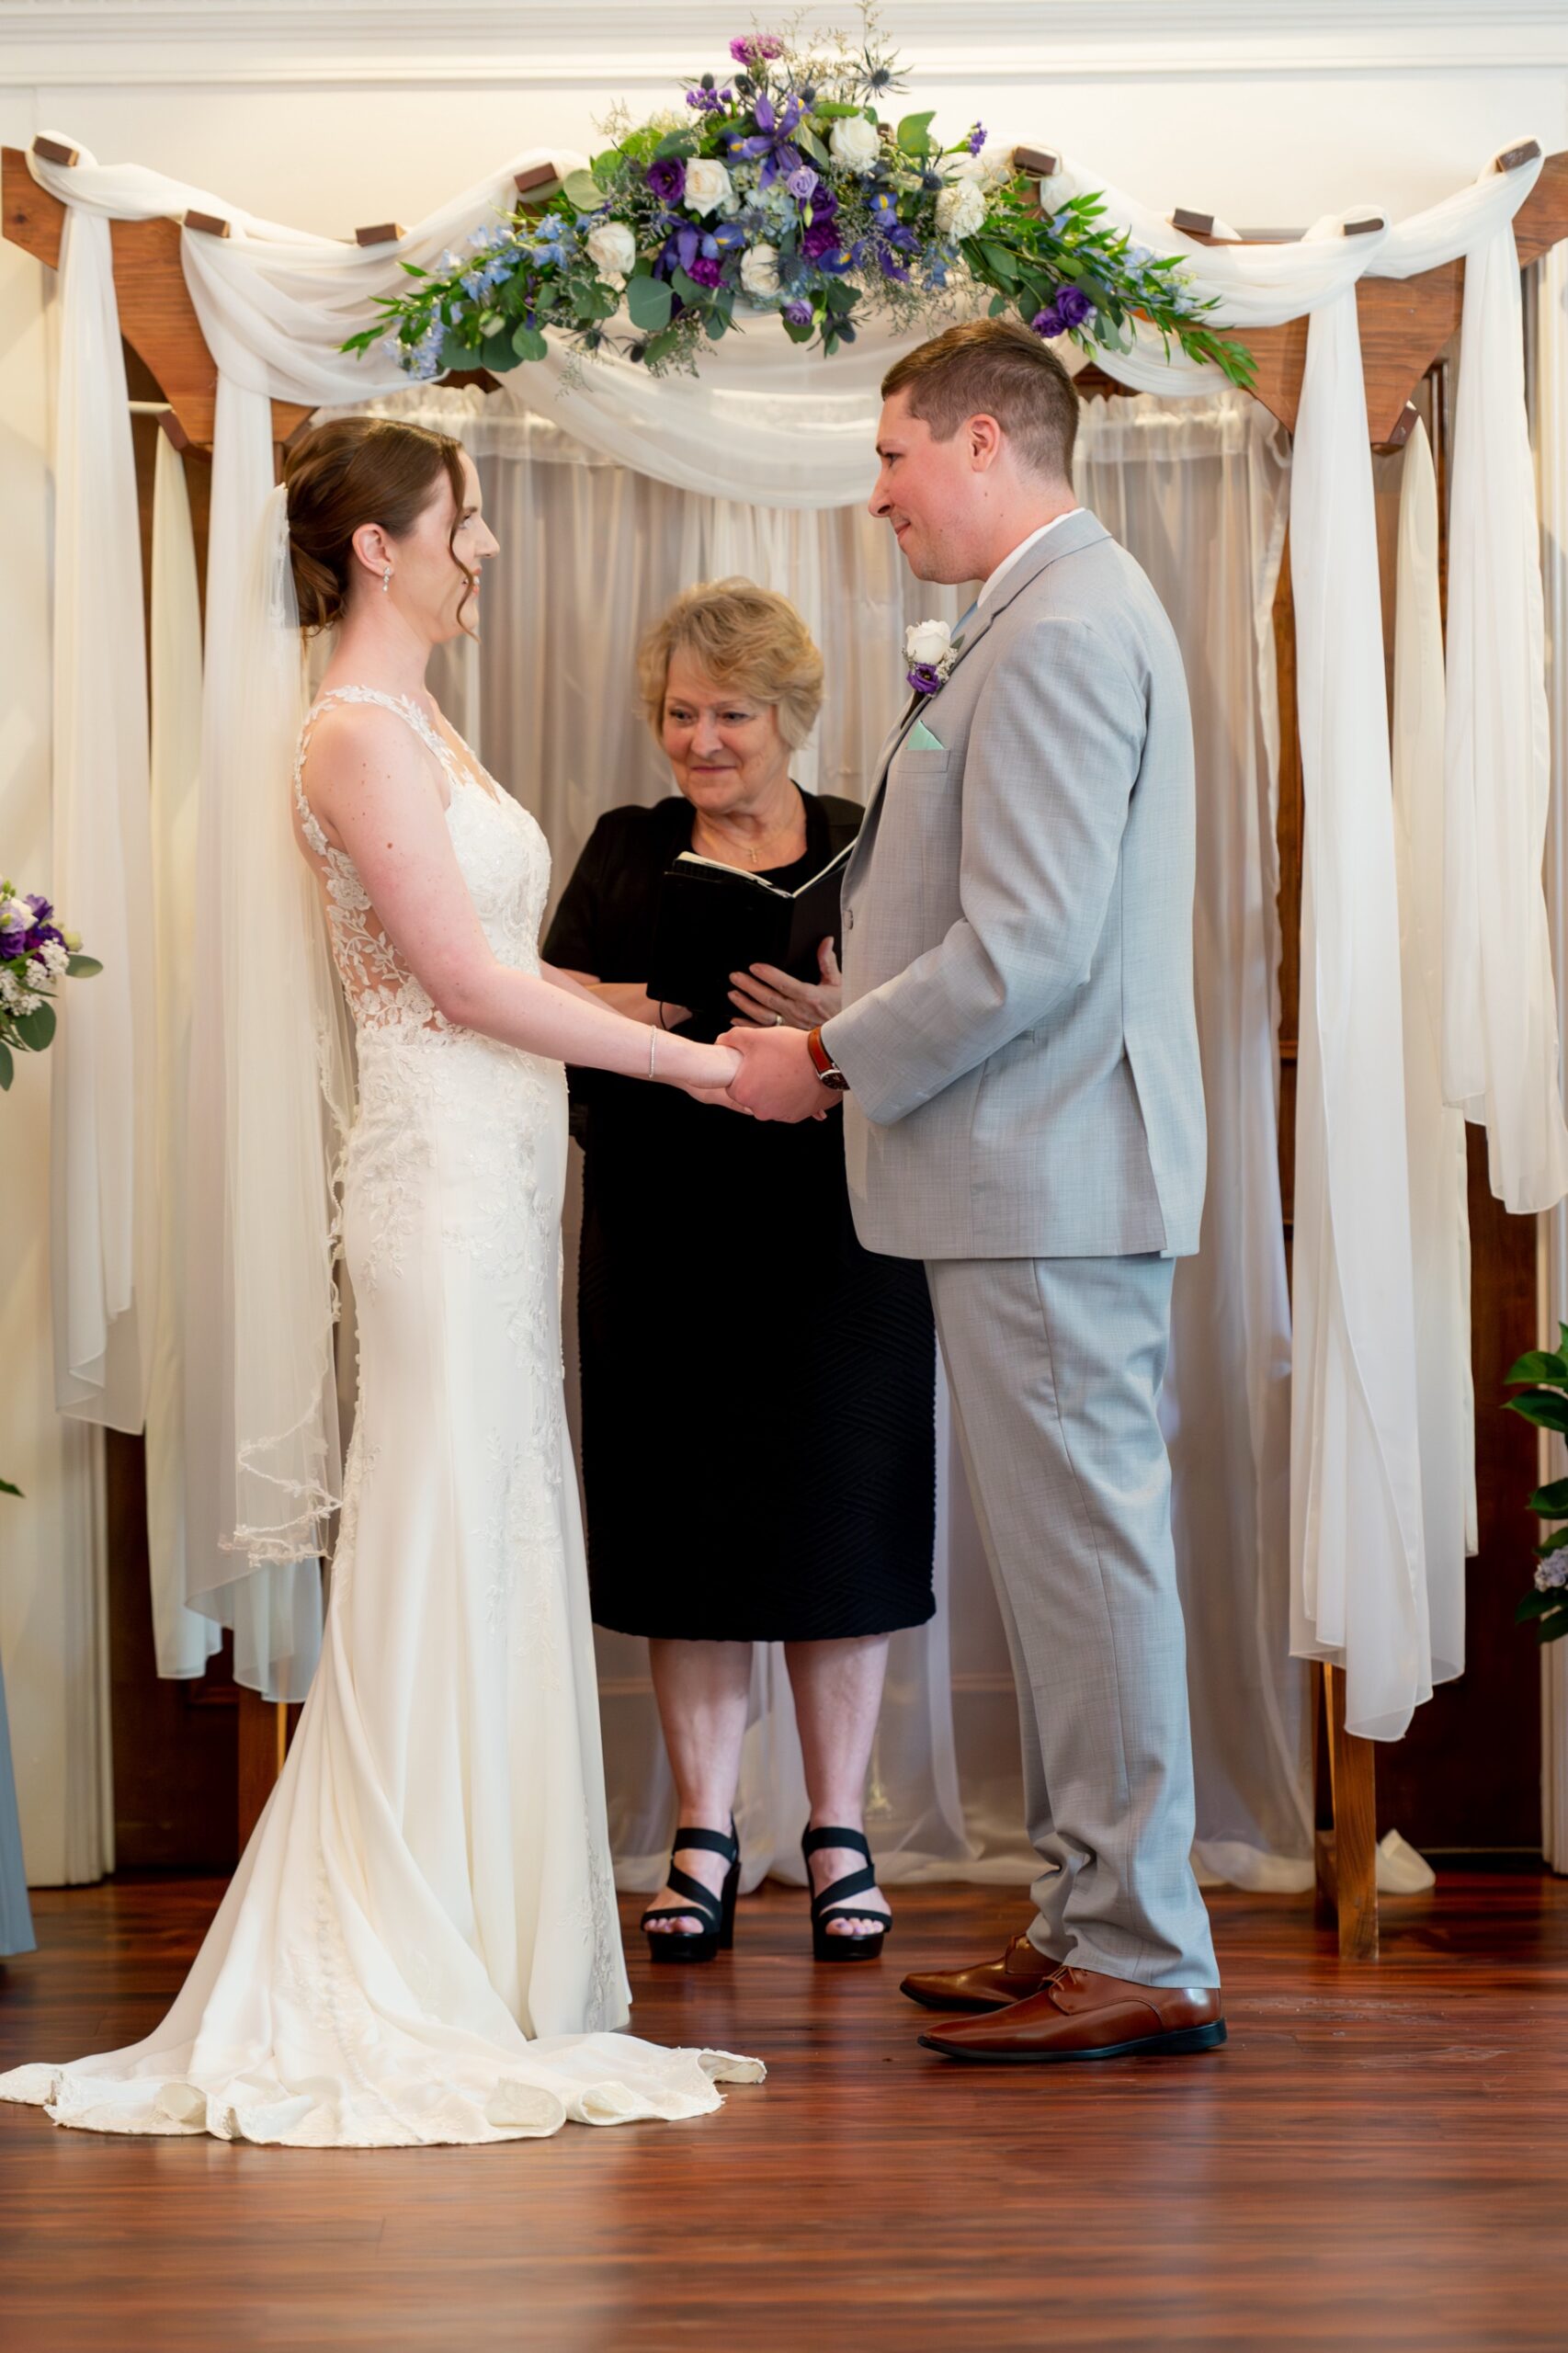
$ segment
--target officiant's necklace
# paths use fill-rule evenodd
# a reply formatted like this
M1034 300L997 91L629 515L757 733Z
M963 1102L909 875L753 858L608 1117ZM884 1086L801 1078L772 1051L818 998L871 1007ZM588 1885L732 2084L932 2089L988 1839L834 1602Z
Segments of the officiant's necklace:
M799 831L801 813L792 812L788 819L767 830L755 846L744 846L710 821L704 813L699 812L698 831L711 842L722 845L726 849L743 847L749 864L754 870L767 862L761 857L762 847L792 835Z

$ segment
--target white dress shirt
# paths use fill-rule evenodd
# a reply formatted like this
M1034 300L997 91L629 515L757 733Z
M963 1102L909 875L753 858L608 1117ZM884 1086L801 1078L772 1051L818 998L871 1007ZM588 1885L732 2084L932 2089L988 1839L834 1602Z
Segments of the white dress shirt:
M983 607L1005 576L1018 562L1028 551L1070 516L1083 510L1074 507L1031 532L1016 546L993 571L981 588L975 601L977 609Z

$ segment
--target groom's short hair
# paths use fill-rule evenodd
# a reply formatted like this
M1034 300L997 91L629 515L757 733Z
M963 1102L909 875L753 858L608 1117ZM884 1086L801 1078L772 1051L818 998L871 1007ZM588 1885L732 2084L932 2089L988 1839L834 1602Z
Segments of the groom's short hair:
M1039 474L1070 480L1078 416L1078 398L1067 370L1041 339L1023 324L996 318L959 323L901 358L881 381L883 399L907 392L910 412L926 423L934 438L945 441L970 417L983 414L996 419L1021 461Z

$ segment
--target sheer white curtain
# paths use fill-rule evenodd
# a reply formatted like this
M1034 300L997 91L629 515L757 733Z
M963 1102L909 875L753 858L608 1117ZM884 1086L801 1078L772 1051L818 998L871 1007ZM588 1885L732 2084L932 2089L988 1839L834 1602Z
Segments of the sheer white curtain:
M1177 1543L1189 1620L1202 1872L1256 1886L1298 1888L1311 1881L1301 1669L1289 1659L1287 1474L1290 1340L1276 1146L1276 707L1271 620L1289 489L1285 437L1256 403L1227 392L1176 404L1144 398L1086 405L1081 440L1080 492L1146 566L1176 621L1188 665L1200 759L1199 1001L1210 1108L1211 1176L1203 1254L1178 1279L1167 1419L1177 1472ZM827 663L825 708L801 781L863 800L880 742L902 699L902 630L908 618L954 611L962 596L910 580L888 535L857 509L774 510L683 494L589 452L570 435L571 402L553 419L448 392L396 405L463 435L480 465L487 511L505 551L488 579L483 651L449 656L437 689L475 729L490 766L539 815L552 844L559 888L601 810L667 792L668 774L636 710L632 657L639 631L691 579L739 571L791 595L813 627ZM1026 1875L1011 1673L988 1574L939 1395L937 1620L896 1638L869 1790L868 1826L888 1880L961 1875L1011 1881ZM674 1804L641 1642L600 1633L599 1664L613 1831L622 1883L650 1887L661 1877ZM758 1651L739 1812L750 1884L770 1869L797 1881L805 1796L781 1656ZM568 1301L576 1238L568 1229Z

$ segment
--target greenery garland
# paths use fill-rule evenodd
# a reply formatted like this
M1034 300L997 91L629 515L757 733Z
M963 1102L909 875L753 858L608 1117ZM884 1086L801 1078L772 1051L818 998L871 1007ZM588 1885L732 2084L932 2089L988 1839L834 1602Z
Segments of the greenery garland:
M868 6L858 43L835 34L811 48L763 32L733 39L727 74L702 74L685 92L685 111L633 127L619 114L606 125L613 142L585 170L542 187L427 269L403 263L414 284L403 296L380 298L381 320L342 346L352 352L387 345L415 380L481 366L498 373L546 355L546 327L584 354L611 347L656 373L696 369L701 353L751 312L777 312L790 338L832 355L855 340L858 319L877 314L903 332L933 329L974 308L974 289L991 289L990 313L1015 313L1046 340L1065 335L1087 352L1128 350L1138 319L1242 386L1252 382L1252 355L1203 323L1214 305L1191 294L1180 258L1152 253L1109 225L1097 194L1066 196L988 146L979 123L953 145L937 142L928 111L886 124L878 110L903 78Z

